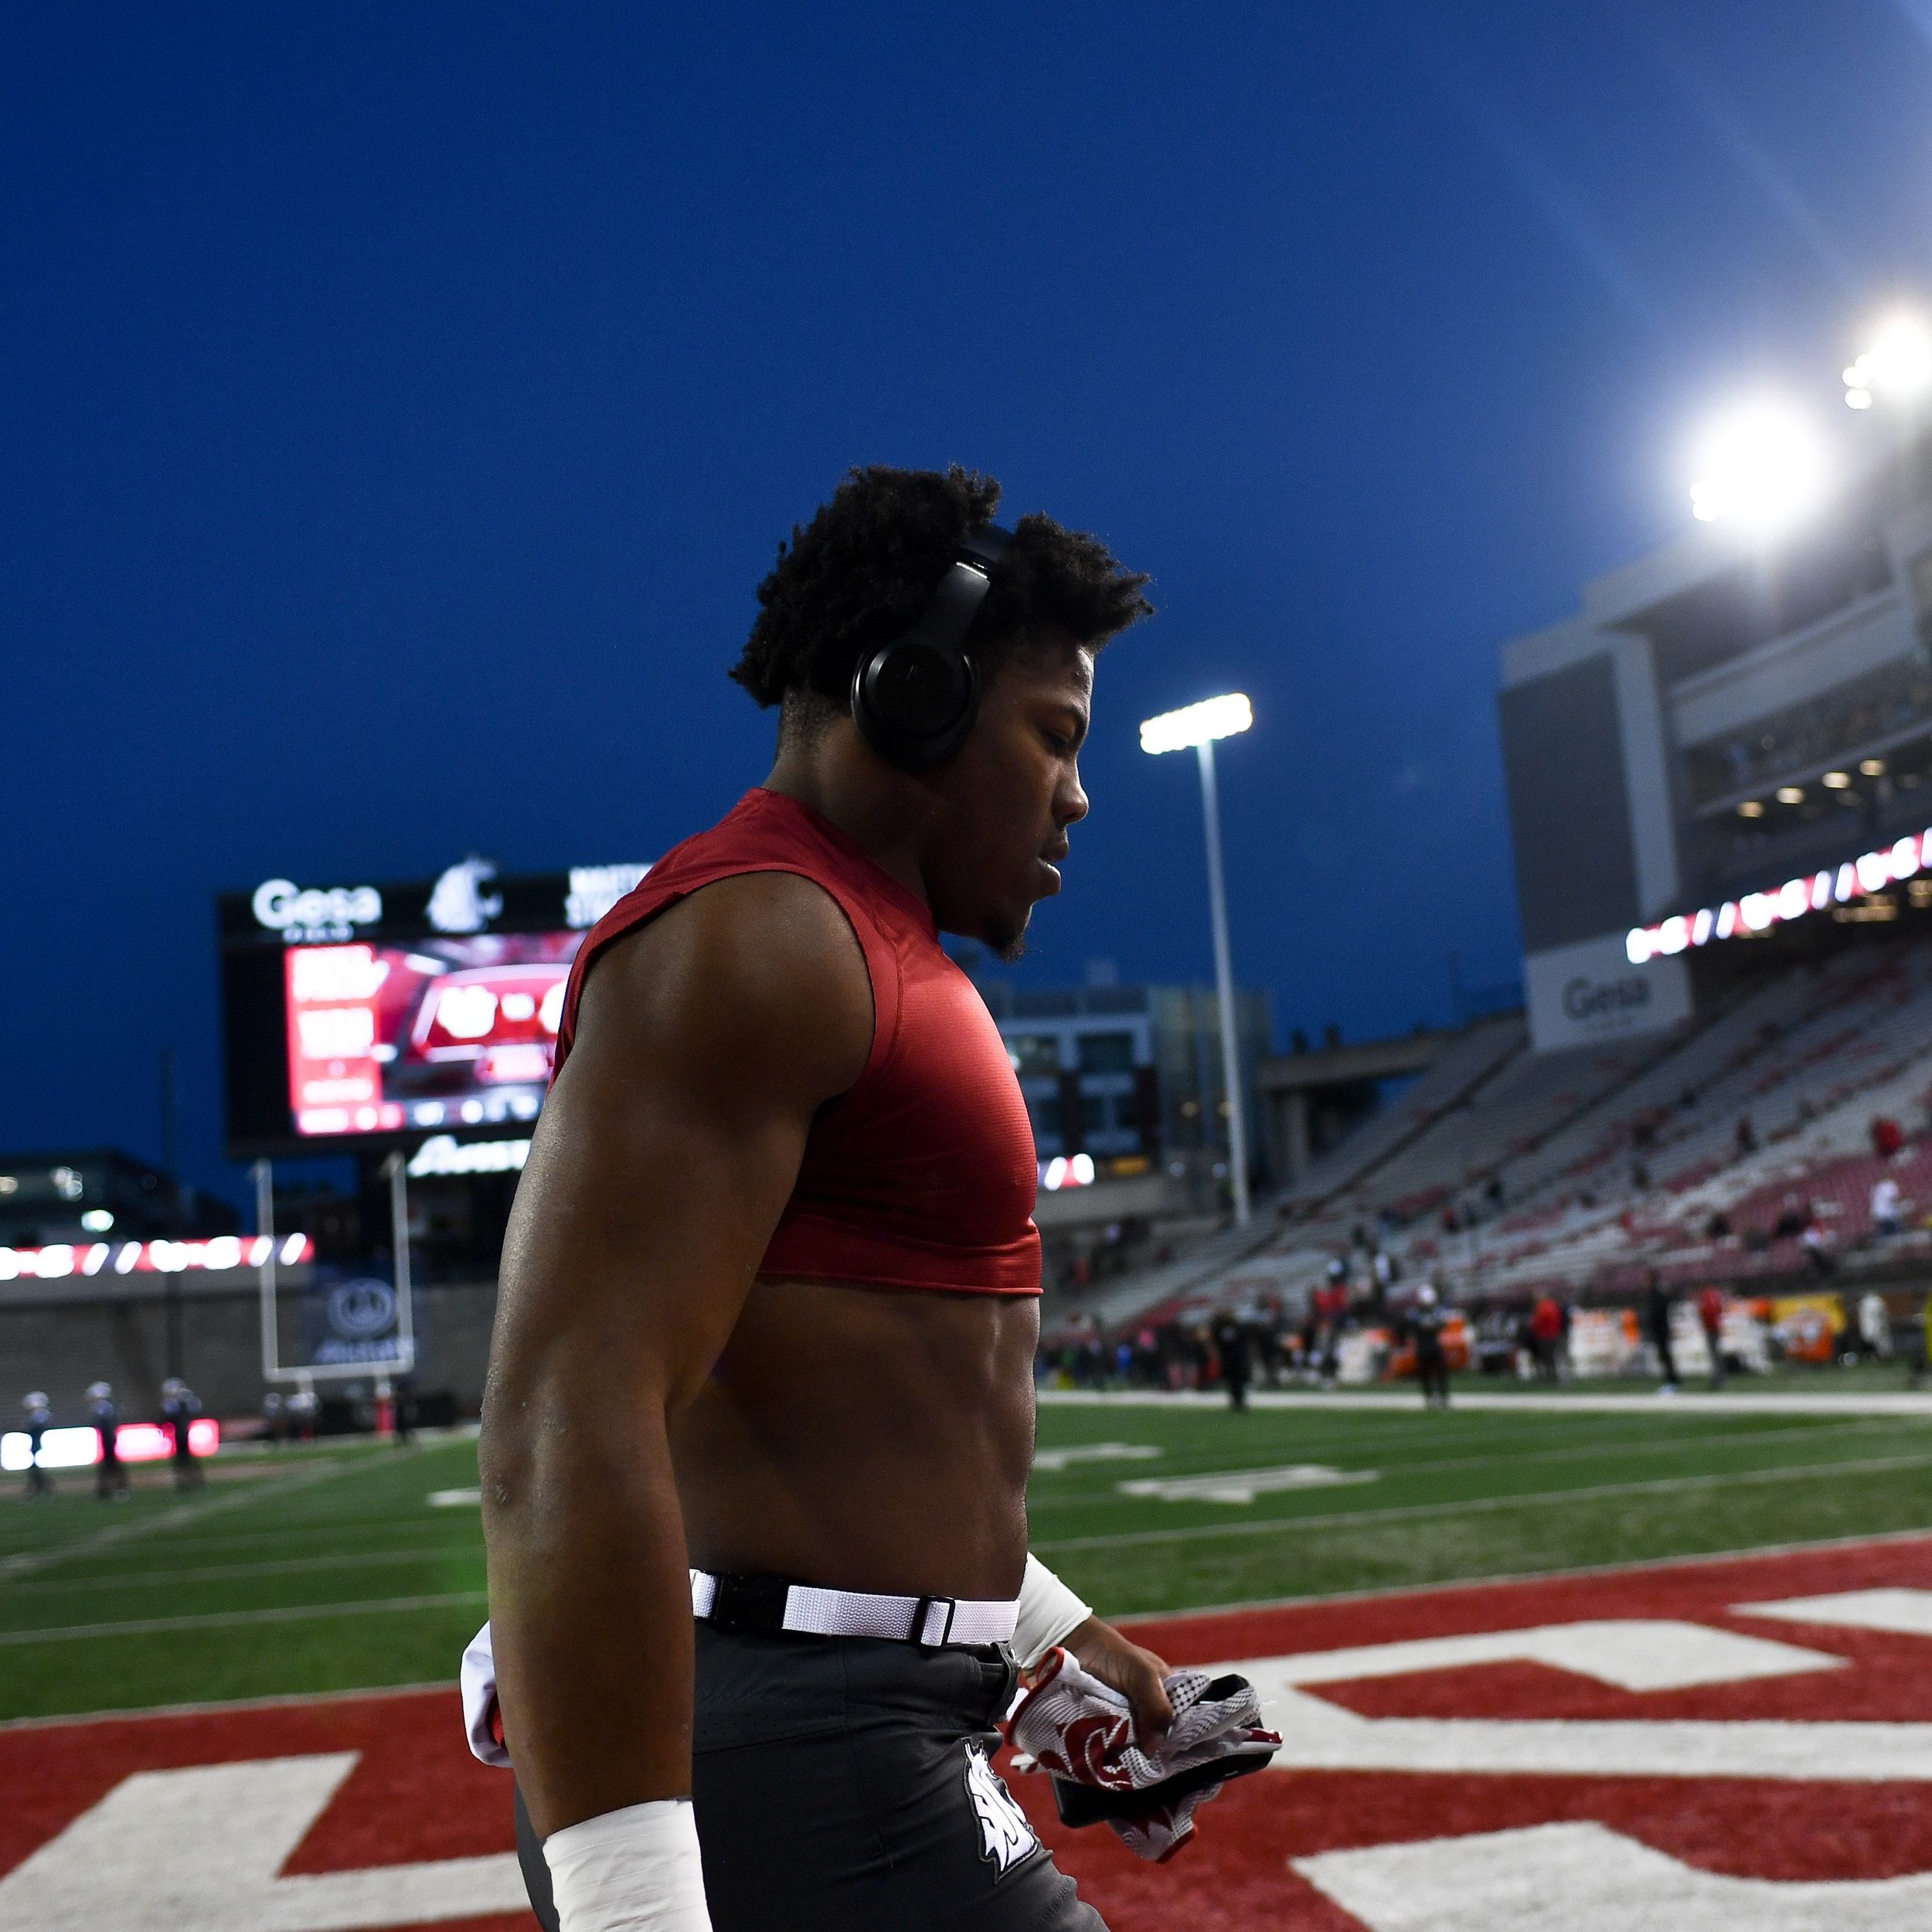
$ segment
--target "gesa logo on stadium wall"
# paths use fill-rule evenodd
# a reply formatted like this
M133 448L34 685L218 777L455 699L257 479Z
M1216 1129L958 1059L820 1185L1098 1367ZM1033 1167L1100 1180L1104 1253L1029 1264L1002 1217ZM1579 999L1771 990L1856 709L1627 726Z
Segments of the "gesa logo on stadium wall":
M1650 1004L1653 994L1649 981L1638 975L1605 981L1593 981L1581 976L1566 983L1563 993L1563 1011L1570 1019L1581 1022L1634 1012Z
M251 897L251 908L259 924L278 933L287 944L346 940L357 926L380 923L383 910L380 893L373 886L303 889L288 879L277 878L260 883Z

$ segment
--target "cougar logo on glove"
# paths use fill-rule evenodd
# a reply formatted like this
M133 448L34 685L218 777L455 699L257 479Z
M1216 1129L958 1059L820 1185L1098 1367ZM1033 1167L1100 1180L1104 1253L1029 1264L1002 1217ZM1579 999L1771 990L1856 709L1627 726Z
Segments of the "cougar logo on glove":
M981 1833L981 1856L995 1865L1001 1876L1039 1848L1039 1840L1025 1816L979 1748L969 1744L966 1750L965 1781Z

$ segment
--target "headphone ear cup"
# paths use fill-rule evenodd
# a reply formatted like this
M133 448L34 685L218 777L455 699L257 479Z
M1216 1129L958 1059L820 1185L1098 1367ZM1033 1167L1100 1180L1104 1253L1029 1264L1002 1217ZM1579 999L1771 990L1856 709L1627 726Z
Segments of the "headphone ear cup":
M981 685L978 665L971 655L957 647L913 635L893 641L864 657L855 667L850 705L854 721L867 743L883 758L906 770L920 771L944 762L961 748L976 719Z

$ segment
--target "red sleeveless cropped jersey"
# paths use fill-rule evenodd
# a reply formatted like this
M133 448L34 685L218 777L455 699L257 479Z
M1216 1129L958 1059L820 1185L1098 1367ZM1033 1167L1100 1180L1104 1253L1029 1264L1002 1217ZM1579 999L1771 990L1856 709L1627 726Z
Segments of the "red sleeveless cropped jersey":
M1037 1172L1030 1121L1003 1041L977 989L939 946L930 910L813 809L787 796L757 788L715 827L677 845L589 933L573 967L559 1030L556 1066L560 1070L571 1048L585 976L603 947L706 885L740 873L781 870L812 879L838 903L862 947L871 984L876 1024L869 1058L853 1088L821 1113L810 1130L797 1182L760 1266L761 1277L833 1281L894 1288L1007 1294L1040 1292L1040 1239L1032 1220Z

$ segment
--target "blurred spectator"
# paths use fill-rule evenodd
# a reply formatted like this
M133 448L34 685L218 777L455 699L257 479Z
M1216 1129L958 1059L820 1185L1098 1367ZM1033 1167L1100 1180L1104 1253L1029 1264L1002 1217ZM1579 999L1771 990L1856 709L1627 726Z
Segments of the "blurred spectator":
M1645 1330L1658 1357L1662 1378L1659 1394L1675 1394L1678 1388L1670 1324L1675 1298L1658 1270L1653 1267L1649 1270L1645 1318Z
M1450 1405L1449 1379L1441 1332L1447 1315L1433 1284L1426 1281L1419 1286L1407 1321L1415 1350L1417 1371L1426 1406L1447 1409Z
M303 1443L312 1443L315 1438L320 1405L319 1400L311 1386L301 1383L287 1399L286 1409L291 1437Z
M1872 1119L1869 1131L1874 1152L1880 1158L1889 1158L1898 1153L1904 1146L1904 1134L1899 1122L1889 1116L1879 1115Z
M1699 1323L1704 1334L1709 1356L1711 1385L1713 1390L1721 1389L1724 1384L1726 1366L1722 1344L1724 1299L1722 1291L1715 1284L1706 1284L1698 1294L1696 1307Z
M118 1411L111 1384L101 1380L90 1386L87 1392L90 1406L90 1420L100 1438L100 1457L97 1464L96 1495L98 1499L124 1502L128 1498L129 1486L125 1467L120 1458L117 1445Z
M1345 1277L1335 1270L1328 1281L1314 1291L1311 1298L1314 1319L1313 1354L1322 1386L1332 1389L1335 1383L1339 1341L1348 1308L1349 1294Z
M1563 1308L1554 1296L1546 1292L1539 1298L1531 1310L1528 1325L1531 1347L1539 1379L1552 1383L1560 1381L1565 1325Z
M270 1388L264 1394L262 1404L262 1414L264 1435L271 1446L279 1445L284 1440L287 1431L287 1420L284 1399L279 1390Z
M1741 1158L1756 1153L1758 1145L1757 1137L1750 1115L1747 1114L1739 1117L1735 1131L1735 1141L1737 1154Z
M29 1498L50 1492L50 1479L40 1463L43 1437L53 1420L48 1396L43 1392L32 1392L23 1399L24 1426L28 1440L28 1462L26 1471L26 1494Z
M200 1486L203 1475L193 1455L190 1436L192 1421L201 1412L202 1405L189 1386L179 1376L170 1376L162 1383L162 1415L172 1434L172 1459L175 1487L180 1491Z
M1860 1298L1858 1308L1858 1332L1864 1351L1876 1360L1889 1360L1893 1355L1890 1314L1883 1295L1869 1289Z
M1827 1248L1828 1238L1817 1206L1815 1202L1798 1239L1808 1264L1814 1275L1822 1279L1835 1274L1836 1263Z
M1882 1175L1872 1185L1869 1199L1869 1209L1875 1233L1882 1238L1890 1239L1900 1232L1903 1202L1899 1182L1892 1175Z
M1230 1311L1224 1311L1215 1319L1211 1332L1219 1363L1221 1379L1227 1392L1231 1410L1245 1410L1251 1368L1250 1338L1244 1325Z
M1771 1240L1800 1238L1815 1219L1808 1206L1800 1206L1797 1196L1787 1194L1779 1214L1770 1230Z

